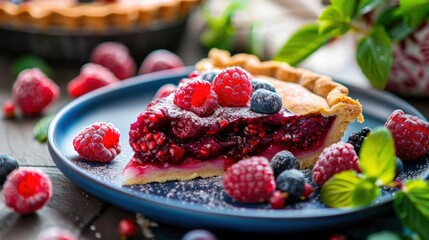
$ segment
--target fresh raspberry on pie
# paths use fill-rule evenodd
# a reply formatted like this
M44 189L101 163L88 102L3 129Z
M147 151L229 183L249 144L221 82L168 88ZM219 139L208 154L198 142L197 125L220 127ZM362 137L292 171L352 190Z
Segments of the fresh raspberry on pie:
M324 149L320 155L313 169L313 181L320 186L321 186L335 174L343 171L350 170L354 170L360 172L358 161L358 157L352 144L342 142L338 142Z
M251 74L245 70L239 67L230 67L223 70L217 74L213 81L213 89L218 96L218 101L221 106L234 107L234 106L239 107L246 106L249 102L252 92L252 86L251 82L252 78Z
M82 95L99 88L105 86L115 83L119 81L113 73L108 69L100 65L92 63L87 63L82 67L79 75L69 82L68 87L67 85L68 92L71 97L76 98Z
M38 68L24 70L19 74L16 81L13 86L12 91L12 95L15 103L21 110L25 115L37 115L43 112L43 110L59 97L60 93L59 87L50 79Z
M174 96L173 102L180 108L194 113L201 117L205 117L211 115L218 107L217 97L212 88L210 83L204 80L198 79L190 79L192 80L182 82L178 87Z
M268 201L275 189L275 183L273 173L268 160L264 157L255 156L248 159L242 160L228 168L223 177L223 185L226 192L231 198L239 202L248 203L255 203Z
M3 186L3 195L5 204L18 213L23 214L28 214L33 213L44 206L50 199L52 195L52 185L50 179L46 174L39 170L33 169L15 169L8 177Z
M98 45L94 49L91 54L91 62L103 66L107 68L120 80L126 79L131 77L135 75L136 70L136 66L134 61L130 55L127 47L121 43L117 42L105 42Z
M119 130L109 123L99 122L86 127L75 136L73 140L73 145L79 156L85 159L90 161L101 162L109 162L113 160L121 151L120 138L120 134Z
M394 110L388 118L384 126L391 131L395 143L396 153L398 157L405 161L411 160L415 160L419 159L425 155L429 150L429 123L420 119L416 116L406 114L401 110Z

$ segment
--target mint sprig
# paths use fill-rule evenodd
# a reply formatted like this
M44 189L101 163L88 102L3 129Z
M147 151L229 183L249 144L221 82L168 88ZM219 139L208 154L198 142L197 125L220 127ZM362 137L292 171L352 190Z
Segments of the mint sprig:
M37 140L42 143L47 141L48 129L51 122L54 116L53 114L44 117L37 121L33 129L33 134L36 140Z

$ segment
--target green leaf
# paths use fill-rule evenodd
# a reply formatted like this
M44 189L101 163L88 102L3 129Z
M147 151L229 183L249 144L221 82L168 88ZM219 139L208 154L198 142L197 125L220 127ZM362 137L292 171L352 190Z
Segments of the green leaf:
M400 41L406 38L410 34L415 31L416 27L410 26L406 21L402 12L400 8L394 7L389 7L383 9L377 17L374 24L383 26L392 41Z
M380 6L386 1L384 0L361 0L358 7L359 11L359 13L364 14L370 12Z
M392 63L392 56L391 43L389 37L386 33L383 28L378 26L374 26L371 34L363 37L359 40L356 55L357 61L361 69L364 74L369 80L374 87L381 89L385 87Z
M429 223L429 182L420 179L418 180L411 180L406 183L404 190L396 193L393 203L396 214L403 224L413 231L417 233L423 239L429 239L429 233L428 229Z
M323 11L318 20L320 24L319 27L319 34L326 34L335 30L337 30L339 33L341 35L347 32L350 28L349 24L350 20L350 18L345 18L341 13L336 6L329 6Z
M422 21L426 20L429 16L429 0L399 0L400 8L404 14L409 25L415 27L419 26Z
M304 26L292 35L288 40L281 48L278 53L274 56L273 60L279 61L286 62L292 65L296 65L302 61L325 44L329 40L335 36L331 33L327 34L319 34L319 25L316 23L312 23Z
M43 143L44 142L47 140L48 129L51 122L54 116L55 115L49 115L40 119L35 125L33 129L33 134L36 140Z
M360 0L331 0L331 4L336 7L338 8L342 15L342 16L346 17L350 19L355 15L359 1Z
M26 55L28 56L23 56L14 61L12 65L12 71L14 75L15 76L16 76L22 71L26 69L33 68L38 68L48 76L52 75L52 70L46 62L42 59L34 55Z
M344 171L336 174L331 178L322 186L321 193L321 199L324 204L330 207L345 208L350 207L361 206L365 206L371 203L380 195L381 191L373 182L372 180L364 178L359 177L355 171Z
M377 183L384 185L392 182L395 176L396 158L395 147L392 135L391 135L390 131L383 127L376 129L369 134L365 139L362 144L360 155L359 166L363 174L367 177L376 179Z
M373 233L368 236L367 240L401 240L401 236L394 233L394 232L387 231L383 231L381 232Z

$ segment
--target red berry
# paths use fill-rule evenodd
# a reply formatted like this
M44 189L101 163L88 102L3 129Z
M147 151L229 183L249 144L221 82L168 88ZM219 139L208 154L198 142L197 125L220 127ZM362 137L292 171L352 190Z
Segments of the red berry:
M68 92L71 97L76 98L84 94L99 88L105 86L115 83L119 81L113 73L108 69L100 65L92 63L88 63L83 66L79 75L69 82L68 87Z
M208 82L201 79L193 79L188 81L183 81L178 87L175 93L174 98L174 104L181 108L185 110L194 112L196 114L201 117L209 116L218 108L217 97L213 90L211 88L211 84Z
M391 131L395 144L396 152L397 156L403 160L415 160L419 159L425 155L429 150L429 123L422 120L415 116L410 115L406 114L401 110L395 110L388 118L384 126Z
M129 237L133 237L136 235L137 231L137 226L135 222L133 220L129 219L124 219L120 221L118 227L118 231L121 236Z
M271 208L276 209L281 209L285 207L285 203L286 199L285 195L287 194L280 192L282 191L275 191L270 198L269 201Z
M213 83L213 89L218 96L218 101L221 106L234 107L246 106L249 102L251 96L252 90L252 83L251 85L252 76L248 72L243 69L239 67L231 67L223 70L214 78Z
M195 78L199 76L200 76L201 73L197 70L192 71L190 74L189 72L188 78L193 79L191 78Z
M342 171L349 170L354 170L359 172L358 157L352 144L342 142L338 142L324 149L320 155L313 169L313 181L320 186L321 186L335 174Z
M228 168L223 177L223 185L226 192L231 198L239 202L248 203L254 203L267 201L271 196L275 189L275 183L273 173L268 160L264 157L255 156L253 157L239 161Z
M169 95L172 92L176 90L177 86L173 84L166 84L162 86L161 86L157 92L156 93L153 99L155 99L165 97Z
M180 57L173 53L167 50L161 49L160 50L156 50L150 53L145 59L142 63L140 68L139 70L139 74L144 74L158 71L172 69L182 67L184 66L184 64Z
M16 104L22 111L26 115L37 115L43 112L43 110L55 100L59 97L60 91L57 85L50 79L38 68L24 70L19 74L16 81L13 86L12 93L13 99Z
M74 137L73 142L74 149L78 152L79 156L85 159L90 161L103 162L109 162L113 160L121 151L120 138L120 134L119 130L109 123L99 122L86 127L77 135Z
M136 66L134 61L130 55L127 47L121 43L117 42L105 42L100 44L95 47L91 54L91 62L101 65L109 69L117 78L121 80L129 78L135 75Z
M28 214L33 213L45 205L50 200L52 193L52 185L50 179L46 174L39 170L33 169L20 169L18 168L9 175L3 186L3 193L5 204L18 213L23 214Z
M40 232L36 239L37 240L78 240L78 239L74 234L67 230L56 227L50 227Z
M314 191L313 187L310 185L312 184L306 183L305 182L304 191L302 195L303 200L304 199L308 199L310 196Z
M4 102L3 107L3 116L6 118L11 118L15 117L15 104L12 100L8 100Z

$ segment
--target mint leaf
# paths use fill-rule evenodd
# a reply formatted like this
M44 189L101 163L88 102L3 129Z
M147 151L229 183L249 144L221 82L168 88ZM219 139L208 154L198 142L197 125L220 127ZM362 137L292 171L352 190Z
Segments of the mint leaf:
M394 232L387 231L383 231L381 232L373 233L368 236L367 240L401 240L401 236L394 233Z
M370 12L376 8L382 5L385 1L386 0L361 0L358 7L359 11L359 13L364 14Z
M388 7L381 10L376 19L374 24L383 26L392 41L400 41L406 38L410 34L415 31L416 27L410 26L406 21L404 16L399 8L392 6L393 7Z
M428 229L429 223L429 182L420 179L418 180L411 180L406 183L404 191L400 191L396 193L393 203L396 214L403 224L413 231L417 233L423 239L429 239L429 233Z
M330 207L342 208L360 206L365 206L371 203L380 195L381 191L371 180L364 178L359 177L355 171L349 170L351 171L344 171L336 174L323 185L321 191L321 199L324 204Z
M419 26L421 22L429 17L429 0L400 0L399 3L400 8L404 14L407 20L407 22L410 26L417 27Z
M384 185L392 182L395 176L396 159L394 142L390 131L385 128L381 127L376 129L369 134L365 139L362 144L360 155L359 166L363 174L367 177L376 179L377 183Z
M312 23L304 26L292 35L287 42L283 45L279 51L273 58L275 60L289 63L291 65L296 65L302 61L307 57L324 45L328 41L335 36L332 34L319 34L319 25L316 23Z
M338 36L344 34L349 30L350 26L349 27L350 18L345 18L341 13L336 6L329 6L323 11L318 20L320 24L319 27L319 34L326 34L335 30L339 31L338 32Z
M49 77L52 73L52 70L46 62L42 59L34 55L28 55L20 57L12 63L12 71L15 76L16 76L22 71L26 69L33 68L38 68Z
M392 55L391 44L390 40L388 36L382 27L378 26L374 26L371 34L363 37L359 40L358 44L356 57L359 65L361 69L364 74L369 80L374 87L381 89L385 87L392 63Z
M355 15L359 1L360 0L331 0L332 7L333 6L334 6L338 8L342 15L342 16L346 17L350 19Z
M35 125L33 129L33 134L36 140L37 140L42 143L46 141L47 139L48 130L50 123L52 120L54 116L55 115L49 115L40 119Z

